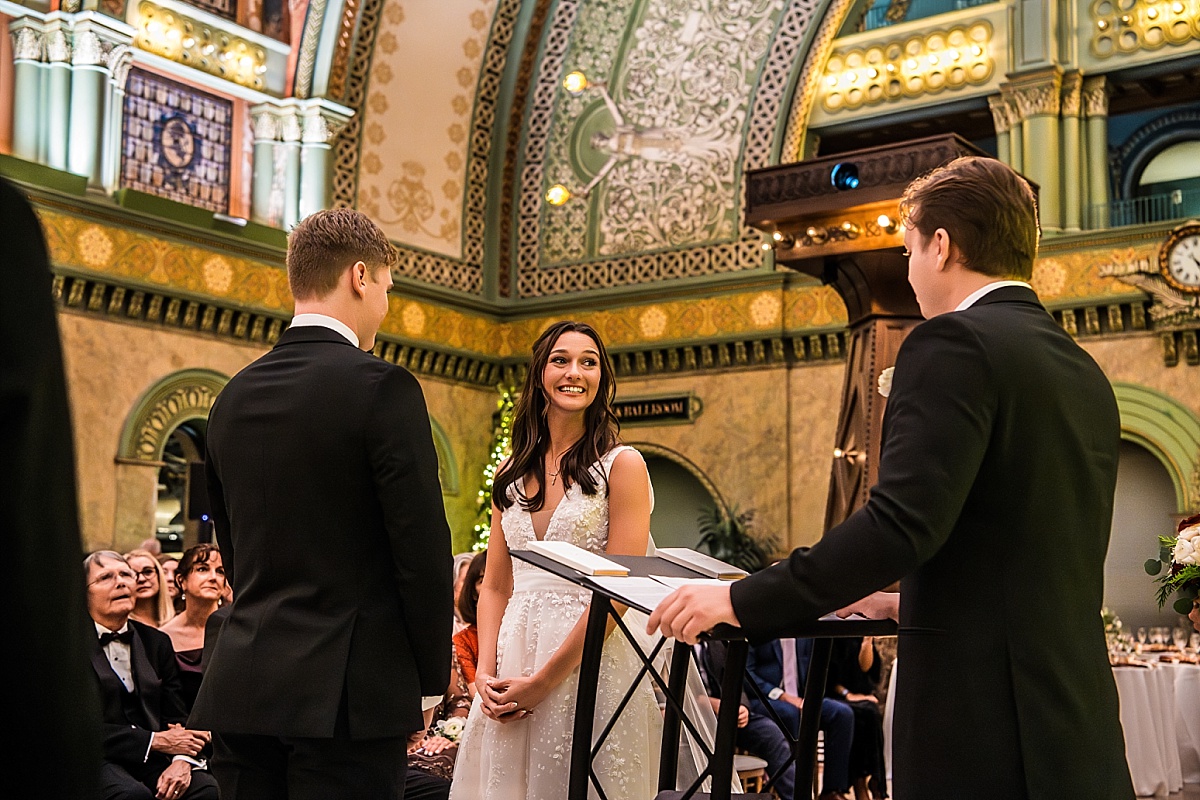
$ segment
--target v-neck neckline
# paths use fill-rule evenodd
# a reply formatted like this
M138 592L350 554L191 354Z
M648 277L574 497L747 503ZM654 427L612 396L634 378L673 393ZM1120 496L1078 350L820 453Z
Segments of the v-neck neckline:
M533 533L535 541L545 541L545 537L548 533L553 524L559 509L567 498L571 487L567 487L564 491L563 495L555 505L549 516L546 527L541 536L539 536L534 523L532 512L525 508L525 513L529 515L530 523ZM522 480L522 491L527 493L528 491L526 482Z

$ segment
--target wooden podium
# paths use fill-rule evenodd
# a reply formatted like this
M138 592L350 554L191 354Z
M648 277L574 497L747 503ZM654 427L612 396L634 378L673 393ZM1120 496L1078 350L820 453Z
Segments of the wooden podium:
M692 647L674 647L668 681L652 664L667 642L661 638L651 653L644 653L613 606L614 600L649 615L652 609L601 585L573 569L532 551L513 550L510 555L592 591L579 677L574 723L568 800L587 800L589 785L599 784L591 764L616 721L610 719L593 744L593 722L606 628L610 616L616 623L619 634L625 636L643 664L617 709L618 716L644 676L649 676L665 695L666 703L660 759L659 793L654 800L730 800L733 774L733 754L737 725L738 703L722 703L712 752L704 751L708 764L691 786L681 790L675 788L681 729L688 728L697 742L700 738L694 724L686 715L683 700ZM794 636L815 638L805 689L805 697L823 697L832 646L831 637L895 635L896 625L891 620L821 620L796 629ZM818 703L806 703L802 710L798 736L792 741L797 787L812 787L815 772L816 744L820 712ZM712 638L728 641L728 651L721 696L738 698L742 691L748 644L738 628L722 625L712 632ZM604 556L628 568L630 576L705 577L700 574L662 558L608 555ZM773 794L741 794L747 800L772 800ZM712 777L712 793L698 791L706 777Z

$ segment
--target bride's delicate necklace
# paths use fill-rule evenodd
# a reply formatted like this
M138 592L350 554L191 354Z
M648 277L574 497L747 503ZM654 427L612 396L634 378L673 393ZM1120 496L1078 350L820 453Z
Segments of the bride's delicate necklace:
M569 446L556 456L551 452L553 465L560 467L558 471L552 471L547 468L547 473L551 478L550 486L556 485L557 478L560 474L561 470L561 466L559 465L559 461L564 454L571 448Z

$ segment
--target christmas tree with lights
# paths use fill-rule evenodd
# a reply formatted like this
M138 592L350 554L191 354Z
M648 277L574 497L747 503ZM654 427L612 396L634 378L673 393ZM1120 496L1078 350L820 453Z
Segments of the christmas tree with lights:
M472 551L481 551L487 548L489 538L492 506L491 498L493 483L500 463L511 454L512 428L517 391L515 387L501 384L497 387L500 395L496 412L493 417L495 421L489 454L489 459L484 469L482 485L477 496L477 517L473 532Z

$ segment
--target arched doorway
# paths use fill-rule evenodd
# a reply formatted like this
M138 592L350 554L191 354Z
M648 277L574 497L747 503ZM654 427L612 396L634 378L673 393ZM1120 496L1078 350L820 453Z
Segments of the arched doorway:
M696 548L699 540L698 519L704 511L715 506L724 508L725 504L713 484L701 470L683 455L664 447L642 443L636 445L644 457L653 487L655 503L651 516L651 531L657 546Z
M1147 449L1130 441L1122 440L1111 537L1105 567L1105 603L1122 621L1125 627L1134 630L1142 626L1165 625L1174 626L1178 616L1168 607L1160 611L1154 598L1156 586L1142 567L1146 559L1158 557L1158 536L1172 534L1177 517L1175 488L1170 476L1158 457Z

